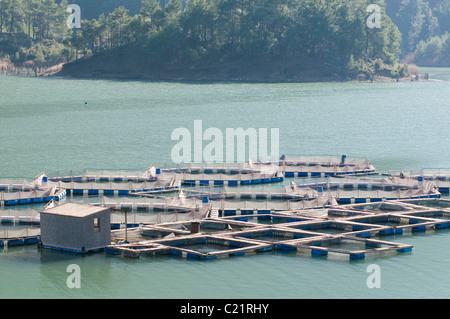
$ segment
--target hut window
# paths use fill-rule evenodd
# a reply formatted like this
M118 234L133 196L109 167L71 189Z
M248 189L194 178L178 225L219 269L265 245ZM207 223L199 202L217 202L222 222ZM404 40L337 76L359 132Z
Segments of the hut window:
M94 232L99 232L100 230L100 225L99 218L94 218Z

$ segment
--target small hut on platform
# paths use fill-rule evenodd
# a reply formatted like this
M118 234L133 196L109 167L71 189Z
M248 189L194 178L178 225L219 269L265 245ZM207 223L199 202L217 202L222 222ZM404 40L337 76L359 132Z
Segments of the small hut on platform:
M110 212L108 208L72 203L67 203L43 210L40 214L41 240L42 247L52 249L82 253L86 253L100 250L111 244L111 233Z

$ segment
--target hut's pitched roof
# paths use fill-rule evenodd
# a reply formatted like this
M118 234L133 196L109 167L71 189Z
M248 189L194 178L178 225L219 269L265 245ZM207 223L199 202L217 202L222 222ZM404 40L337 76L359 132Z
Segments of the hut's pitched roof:
M89 205L85 205L74 203L67 203L57 206L41 211L41 214L49 214L58 215L81 218L107 210L108 208Z

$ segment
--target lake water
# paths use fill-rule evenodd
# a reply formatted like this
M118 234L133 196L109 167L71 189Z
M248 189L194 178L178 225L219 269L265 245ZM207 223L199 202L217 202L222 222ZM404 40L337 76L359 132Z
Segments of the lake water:
M390 170L450 167L450 69L427 69L433 80L426 82L374 83L250 84L206 84L65 79L61 78L28 78L0 76L0 177L32 178L42 172L77 170L86 168L105 169L147 169L151 164L173 166L171 151L176 142L171 139L172 130L183 127L193 131L194 120L202 120L203 128L266 128L279 128L280 154L356 156L368 158L380 172ZM274 252L212 261L197 261L165 256L130 259L100 253L80 256L38 250L35 246L10 248L0 251L0 298L234 298L450 298L450 256L450 232L446 230L432 234L408 235L391 238L395 241L415 246L413 252L394 256L377 257L355 262L306 257ZM81 289L69 289L66 282L69 275L66 268L72 264L79 264L81 272ZM366 283L368 276L367 267L372 264L379 264L381 272L381 288L369 289Z

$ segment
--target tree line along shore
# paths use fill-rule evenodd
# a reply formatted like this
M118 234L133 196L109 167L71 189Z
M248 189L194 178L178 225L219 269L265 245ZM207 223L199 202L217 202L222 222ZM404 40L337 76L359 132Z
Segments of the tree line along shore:
M151 79L156 80L195 80L312 81L344 80L413 79L418 72L405 41L412 45L412 40L417 41L416 49L418 57L445 65L449 39L446 33L433 33L428 39L419 41L411 36L405 37L388 14L390 9L383 1L363 0L169 0L130 0L128 4L118 6L118 0L110 0L110 8L96 18L82 19L80 28L70 29L67 25L69 3L65 0L0 0L0 71L34 76L56 74L71 76ZM369 27L372 12L367 9L375 3L380 9L380 27ZM422 13L433 5L433 1L415 0ZM90 6L79 0L82 16L89 16ZM408 7L404 5L395 9L406 14ZM435 30L441 20L431 18ZM439 53L431 52L428 43L433 45ZM422 22L422 29L431 30Z

